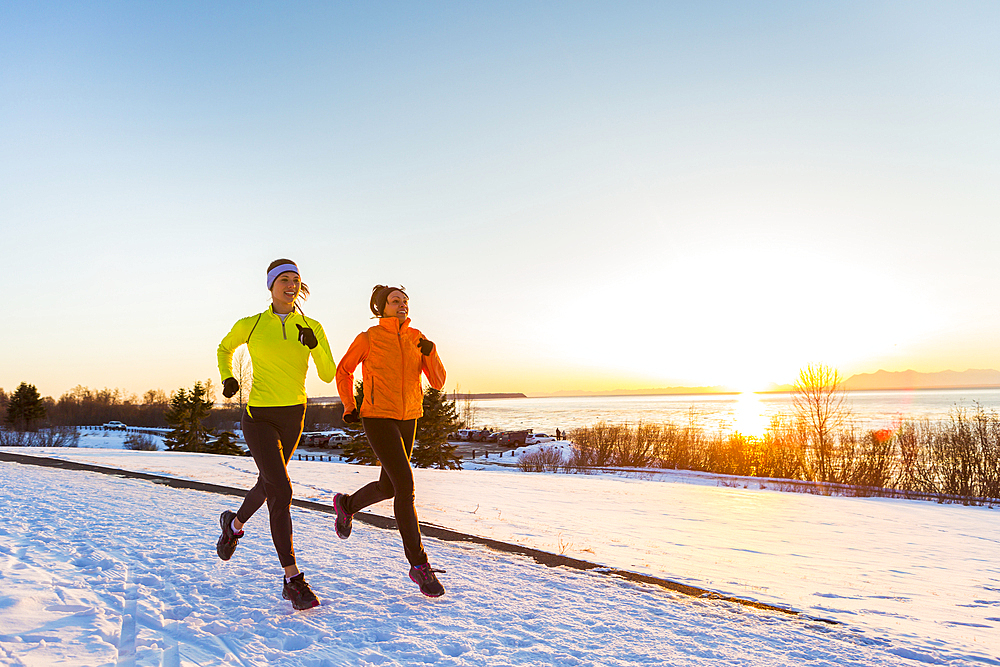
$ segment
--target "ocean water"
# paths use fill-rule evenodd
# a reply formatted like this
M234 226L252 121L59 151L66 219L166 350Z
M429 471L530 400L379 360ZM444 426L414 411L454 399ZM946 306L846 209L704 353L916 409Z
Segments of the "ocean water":
M737 430L743 433L760 435L775 416L790 415L794 412L792 395L787 393L765 394L746 393L734 395L698 395L522 398L477 400L464 404L461 400L456 404L462 416L466 407L472 407L474 426L508 430L530 428L537 432L554 433L555 429L568 430L589 426L601 421L612 423L659 423L692 424L710 430ZM854 423L863 428L885 428L900 420L948 420L955 410L973 411L978 404L988 411L1000 411L1000 388L994 389L939 389L848 392L843 405L849 410Z

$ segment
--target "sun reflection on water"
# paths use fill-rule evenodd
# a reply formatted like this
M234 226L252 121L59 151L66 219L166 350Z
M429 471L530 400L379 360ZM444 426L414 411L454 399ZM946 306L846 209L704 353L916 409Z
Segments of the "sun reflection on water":
M751 392L744 392L738 395L734 411L733 424L733 430L745 435L759 437L763 435L770 423L770 417L765 414L765 408L758 394Z

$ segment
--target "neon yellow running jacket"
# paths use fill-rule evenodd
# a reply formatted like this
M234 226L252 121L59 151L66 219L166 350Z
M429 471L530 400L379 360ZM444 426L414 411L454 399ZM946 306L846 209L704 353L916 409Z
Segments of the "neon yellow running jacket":
M305 380L310 356L312 357L319 377L326 383L334 380L336 369L329 343L321 324L316 320L307 317L296 311L287 315L284 322L269 306L265 312L238 320L217 348L218 364L223 383L233 375L231 367L232 356L237 348L247 343L253 368L253 381L248 404L257 407L276 407L306 404ZM299 329L297 325L311 328L318 342L317 346L311 350L298 341Z

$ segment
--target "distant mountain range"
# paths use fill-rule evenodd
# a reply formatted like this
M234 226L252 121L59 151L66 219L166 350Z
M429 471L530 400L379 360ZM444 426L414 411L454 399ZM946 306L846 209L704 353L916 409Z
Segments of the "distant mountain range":
M881 370L874 373L865 373L853 375L845 381L844 388L850 390L903 389L934 388L963 388L1000 386L1000 371L989 369L970 369L961 372L948 370L932 373L923 373L911 370L892 372Z
M946 371L926 373L911 370L894 372L880 370L874 373L865 373L853 375L843 382L844 389L857 391L874 390L963 388L984 387L1000 387L1000 371L989 369L971 369L964 371ZM673 394L677 395L741 393L737 390L721 386L707 387L674 387L627 390L595 391L570 390L546 394L532 394L537 397L548 396L595 396L656 395ZM764 392L786 392L795 390L792 384L771 384Z

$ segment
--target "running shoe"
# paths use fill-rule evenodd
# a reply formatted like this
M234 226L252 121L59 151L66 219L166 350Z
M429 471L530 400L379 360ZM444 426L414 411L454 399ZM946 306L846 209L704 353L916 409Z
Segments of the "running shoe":
M409 572L410 579L419 585L421 591L425 596L437 598L444 595L445 591L444 588L436 578L435 573L443 573L446 571L432 569L428 562L421 565L412 566Z
M319 601L304 579L304 573L300 573L287 580L284 579L282 597L290 601L295 609L300 610L308 609L320 605Z
M220 519L220 524L222 533L217 542L217 553L220 559L227 561L232 557L238 543L239 538L243 537L244 533L242 530L235 534L232 528L232 522L236 515L234 512L227 510L222 512Z
M336 493L333 499L333 505L336 514L335 527L337 535L341 539L346 539L350 536L352 528L352 521L353 515L346 512L344 505L346 496L341 493Z

